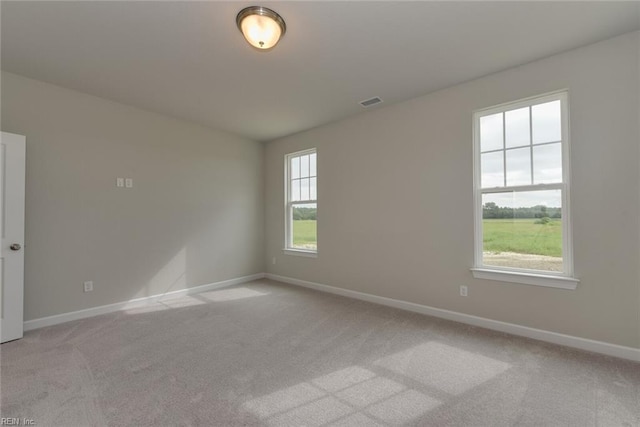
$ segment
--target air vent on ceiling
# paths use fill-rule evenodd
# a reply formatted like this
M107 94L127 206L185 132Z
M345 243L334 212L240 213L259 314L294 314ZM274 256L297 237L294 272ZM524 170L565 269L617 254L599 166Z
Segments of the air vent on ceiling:
M374 97L360 102L360 105L366 108L367 108L380 103L384 101L379 97Z

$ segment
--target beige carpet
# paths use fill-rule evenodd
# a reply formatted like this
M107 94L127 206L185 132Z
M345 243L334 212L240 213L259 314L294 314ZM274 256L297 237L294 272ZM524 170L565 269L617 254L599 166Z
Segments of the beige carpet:
M106 315L27 332L24 339L1 345L1 416L32 419L38 426L144 426L230 426L253 425L288 426L375 426L382 425L467 426L640 426L640 364L552 345L269 281L258 282L170 300L149 307Z

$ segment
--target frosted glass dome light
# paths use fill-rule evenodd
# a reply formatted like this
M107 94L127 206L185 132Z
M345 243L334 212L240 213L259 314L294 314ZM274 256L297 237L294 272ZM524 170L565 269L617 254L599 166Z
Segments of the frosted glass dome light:
M243 34L248 43L261 50L268 50L275 46L286 31L286 25L281 16L272 10L261 6L252 6L244 9L239 12L236 18L236 22L238 27Z

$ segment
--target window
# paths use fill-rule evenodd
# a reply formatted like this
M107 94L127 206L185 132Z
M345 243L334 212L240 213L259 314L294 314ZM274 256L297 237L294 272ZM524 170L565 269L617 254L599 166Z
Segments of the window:
M285 251L293 254L314 256L317 252L317 188L316 149L312 149L289 154L285 157L286 167L286 230Z
M567 103L567 92L559 92L479 111L474 114L475 212L475 265L473 269L474 277L573 289L578 281L572 278L572 264L569 207L569 153Z

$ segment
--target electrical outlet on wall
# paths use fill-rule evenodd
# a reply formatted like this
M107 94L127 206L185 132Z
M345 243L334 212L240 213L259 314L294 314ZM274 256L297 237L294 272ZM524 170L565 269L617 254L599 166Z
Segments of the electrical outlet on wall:
M467 297L468 295L468 287L465 285L461 285L460 288L460 295L464 297Z
M89 292L93 291L93 281L85 281L83 284L84 288L84 292Z
M275 265L277 261L276 257L274 257L276 256L272 257L272 264Z

